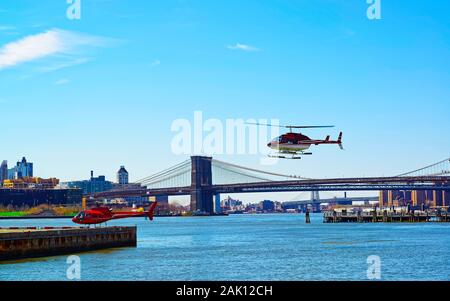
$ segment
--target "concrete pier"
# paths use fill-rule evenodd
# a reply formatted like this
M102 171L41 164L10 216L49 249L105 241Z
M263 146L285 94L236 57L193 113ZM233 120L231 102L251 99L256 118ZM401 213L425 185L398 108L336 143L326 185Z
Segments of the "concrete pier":
M114 227L92 228L75 228L71 227L59 228L45 227L47 228L0 228L0 261L61 255L104 249L122 247L136 247L137 240L136 235L136 227Z

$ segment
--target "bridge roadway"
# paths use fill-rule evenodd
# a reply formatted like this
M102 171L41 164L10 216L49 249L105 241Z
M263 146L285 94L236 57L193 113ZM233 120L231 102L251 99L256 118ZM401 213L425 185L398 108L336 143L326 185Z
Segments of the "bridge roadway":
M446 190L450 191L450 177L445 176L424 176L422 177L386 177L352 178L318 179L305 180L277 181L219 185L203 186L201 190L213 192L213 194L230 193L246 193L269 192L325 191L370 191L393 190ZM194 188L190 186L185 187L174 187L151 189L115 190L93 194L94 198L103 198L139 196L154 196L165 195L170 196L189 195L193 192Z

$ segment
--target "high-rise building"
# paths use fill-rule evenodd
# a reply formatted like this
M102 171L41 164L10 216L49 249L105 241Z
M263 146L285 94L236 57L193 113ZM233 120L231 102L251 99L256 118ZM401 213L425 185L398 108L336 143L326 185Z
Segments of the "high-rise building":
M117 173L117 180L118 184L122 185L126 185L129 184L129 174L127 170L126 170L124 166L121 166L118 172Z
M33 163L31 163L27 162L26 158L24 156L20 162L17 162L17 166L16 164L18 178L30 177L31 179L33 176Z
M3 181L8 179L8 173L7 162L5 159L0 166L0 188L3 184Z
M19 179L27 177L32 178L33 176L33 163L27 161L25 157L23 157L22 160L17 162L16 166L12 168L7 170L7 179L13 180L14 179Z

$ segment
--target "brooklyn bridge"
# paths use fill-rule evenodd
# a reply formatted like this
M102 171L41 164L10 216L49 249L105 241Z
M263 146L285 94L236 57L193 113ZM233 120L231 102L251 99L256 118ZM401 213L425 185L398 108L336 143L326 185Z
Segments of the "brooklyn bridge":
M183 195L190 196L191 210L212 214L214 210L214 199L220 199L220 194L243 193L321 191L372 191L389 192L396 191L433 192L435 199L437 193L439 201L436 205L444 206L450 203L450 159L445 160L413 171L390 177L381 177L313 179L292 175L286 175L237 165L217 160L211 157L199 156L193 156L188 160L153 175L137 181L143 188L135 189L122 188L99 193L92 195L93 198L115 198L137 196L149 197L154 196L179 196Z

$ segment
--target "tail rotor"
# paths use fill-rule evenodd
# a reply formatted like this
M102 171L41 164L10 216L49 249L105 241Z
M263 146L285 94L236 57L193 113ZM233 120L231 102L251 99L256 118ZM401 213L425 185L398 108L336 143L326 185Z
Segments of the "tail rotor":
M344 150L342 142L343 133L341 131L340 133L337 141L339 146L341 150Z

